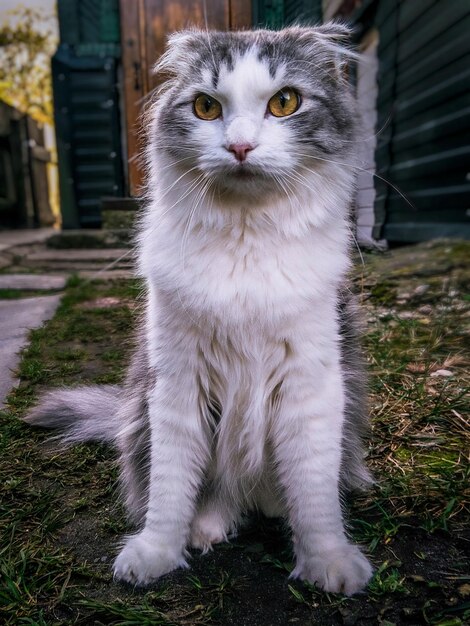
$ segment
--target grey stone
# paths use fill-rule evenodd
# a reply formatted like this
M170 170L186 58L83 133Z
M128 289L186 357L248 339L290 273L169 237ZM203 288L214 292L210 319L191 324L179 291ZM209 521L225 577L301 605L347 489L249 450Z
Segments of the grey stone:
M20 359L19 352L27 343L29 330L40 327L44 322L53 316L60 301L60 295L37 297L0 301L0 407L4 406L5 398L12 387L19 383L14 374Z
M39 229L26 229L10 231L0 231L0 251L7 250L16 246L20 246L25 245L44 242L57 231L52 228L43 228Z
M12 259L5 255L0 254L0 269L3 269L7 267L12 265Z
M423 295L429 290L430 286L429 284L422 284L417 286L416 286L413 292L414 295L419 296Z
M52 275L22 274L0 274L0 289L34 290L55 290L64 289L66 282L66 277L62 276Z
M128 248L112 248L108 249L80 249L56 250L52 249L35 252L28 254L26 258L30 261L64 261L68 262L75 261L113 261L119 259L123 261L131 261L133 257L133 251Z
M114 262L105 263L93 262L75 262L57 261L55 262L42 262L44 263L35 262L29 267L40 268L41 272L48 273L49 271L75 273L83 270L92 272L105 271L109 271L113 269L130 269L134 265Z
M131 270L123 269L118 269L116 270L101 270L96 271L84 270L78 272L78 276L81 278L93 280L102 280L125 279L130 279L135 277L135 273Z

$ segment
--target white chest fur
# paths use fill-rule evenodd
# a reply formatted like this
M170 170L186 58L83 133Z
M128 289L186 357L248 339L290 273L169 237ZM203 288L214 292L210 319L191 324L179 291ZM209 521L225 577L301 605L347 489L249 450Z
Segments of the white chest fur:
M347 245L347 229L344 223L338 223L332 232L331 226L308 230L304 233L288 237L285 233L276 231L275 225L229 223L221 229L205 230L200 225L185 234L186 225L164 220L156 230L154 226L142 236L141 271L153 287L169 296L195 318L211 319L216 323L233 321L237 326L245 320L257 319L259 324L271 324L302 312L313 303L322 301L334 293L348 266Z

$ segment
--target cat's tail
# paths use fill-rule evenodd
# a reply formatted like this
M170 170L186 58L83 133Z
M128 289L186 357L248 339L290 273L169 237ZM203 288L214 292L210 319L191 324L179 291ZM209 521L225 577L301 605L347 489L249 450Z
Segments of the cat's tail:
M32 425L53 429L57 429L59 439L66 444L72 444L87 441L97 441L114 443L120 429L119 409L122 401L123 389L116 385L105 385L101 386L85 386L69 389L60 389L47 392L41 397L39 404L35 407L24 417L24 421Z

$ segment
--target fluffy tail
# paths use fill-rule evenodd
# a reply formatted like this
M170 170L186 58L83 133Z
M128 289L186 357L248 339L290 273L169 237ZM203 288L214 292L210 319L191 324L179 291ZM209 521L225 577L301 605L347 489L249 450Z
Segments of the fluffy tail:
M88 386L50 391L43 395L39 404L23 419L29 424L58 430L58 437L64 444L72 444L85 441L97 441L115 443L120 427L120 421L118 413L122 398L122 388L116 385L106 385L102 386Z

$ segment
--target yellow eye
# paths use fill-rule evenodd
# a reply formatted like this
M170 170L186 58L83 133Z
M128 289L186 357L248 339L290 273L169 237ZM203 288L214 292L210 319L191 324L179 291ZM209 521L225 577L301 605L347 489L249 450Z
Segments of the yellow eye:
M194 100L194 112L197 117L201 119L211 121L216 119L221 116L222 112L222 107L220 103L216 100L210 96L206 94L201 94Z
M297 111L301 103L301 97L295 90L289 87L285 87L272 96L268 103L268 108L271 114L276 117L281 117L288 116Z

